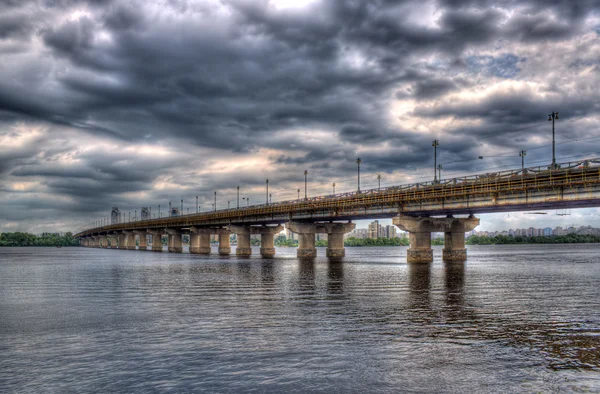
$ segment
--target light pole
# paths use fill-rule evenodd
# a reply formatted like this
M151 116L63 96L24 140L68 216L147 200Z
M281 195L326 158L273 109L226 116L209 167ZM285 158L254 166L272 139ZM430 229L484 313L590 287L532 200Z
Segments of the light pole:
M268 206L269 202L269 195L268 191L269 181L270 180L266 179L266 203Z
M437 146L439 146L439 142L436 138L432 143L432 145L434 148L434 183L437 183L437 175L436 171L437 165Z
M335 181L333 184L332 182L333 194L334 196L335 194L335 185L336 187Z
M134 221L137 221L137 210L135 210L134 219Z
M378 183L378 190L380 190L381 176L381 174L379 174L377 175Z
M228 211L230 208L230 201L228 200L227 204L228 202Z
M358 181L358 192L360 195L360 165L362 161L359 156L356 161L357 165Z
M304 171L305 181L305 200L307 200L307 179L308 171L306 170Z
M272 194L269 194L269 203L272 204Z
M240 187L238 185L237 187L237 209L239 209L239 191Z
M172 208L172 204L170 200L169 203L169 210L168 217L171 217Z
M300 190L298 187L297 191L298 195L298 200L300 200Z
M160 205L159 203L158 208L159 219L160 217L161 219Z
M196 197L196 214L200 213L199 212L198 197L197 195Z
M549 116L548 121L552 121L552 160L551 169L557 169L557 165L555 157L555 120L559 120L558 112L552 112Z
M181 215L185 214L182 212L184 212L183 205L183 199L181 199L181 206L180 213Z
M132 213L128 212L128 222L131 222L131 214Z
M216 201L217 195L217 191L215 191L214 194L214 210L216 213L216 206L217 208Z
M438 174L438 179L440 182L442 178L441 177L442 164L439 164L437 167L439 175Z
M526 156L526 152L525 150L521 150L519 154L520 158L521 156L522 162L522 170L524 170L524 157Z

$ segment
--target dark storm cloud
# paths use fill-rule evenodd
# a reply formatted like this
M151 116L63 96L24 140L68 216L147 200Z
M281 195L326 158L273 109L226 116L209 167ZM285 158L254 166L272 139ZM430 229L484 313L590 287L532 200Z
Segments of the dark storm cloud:
M457 0L421 1L315 1L304 8L279 10L265 1L226 0L216 3L181 1L156 4L151 2L50 0L25 2L11 0L0 3L0 48L6 66L0 69L0 139L15 125L42 124L50 130L23 146L0 151L0 170L5 186L1 193L30 193L27 182L39 184L38 204L59 216L63 209L52 197L72 198L73 211L100 210L112 205L139 206L139 194L152 201L176 200L178 195L209 197L213 190L229 190L238 183L248 190L261 187L267 173L276 174L282 184L295 185L305 167L318 179L346 177L354 173L353 159L360 154L366 171L418 170L431 165L430 139L444 136L444 161L459 161L476 157L481 145L473 143L484 135L496 150L514 149L518 136L506 131L529 126L553 108L579 116L594 116L600 112L592 93L562 92L563 87L542 80L554 70L524 71L532 62L541 61L522 54L522 47L574 41L593 29L588 18L599 15L596 1L479 1ZM195 171L218 162L234 163L236 157L256 157L261 150L268 150L270 167L236 169L237 178ZM447 98L495 83L535 77L541 91L510 89L491 91L478 100ZM168 148L186 154L149 157L134 151L118 152L120 147L145 145ZM569 59L573 72L595 66L592 54ZM447 118L457 121L441 126L428 126Z

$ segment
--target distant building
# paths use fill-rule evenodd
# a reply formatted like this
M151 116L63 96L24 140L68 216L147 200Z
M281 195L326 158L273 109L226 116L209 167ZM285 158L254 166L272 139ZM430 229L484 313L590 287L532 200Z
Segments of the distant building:
M551 236L552 234L552 229L549 227L547 227L543 229L543 235L546 236Z
M368 231L368 238L378 238L383 237L383 227L379 223L377 219L369 224Z
M113 207L111 211L111 224L120 224L121 222L121 215L118 207Z
M150 220L151 218L150 208L146 207L142 207L141 210L141 220Z
M386 225L384 229L384 236L389 239L398 237L397 236L397 230L396 226L392 225Z

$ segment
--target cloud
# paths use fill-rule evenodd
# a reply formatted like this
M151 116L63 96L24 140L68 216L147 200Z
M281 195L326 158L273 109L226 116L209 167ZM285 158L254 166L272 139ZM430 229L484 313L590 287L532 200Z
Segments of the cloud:
M512 158L469 161L474 157L530 149L529 160L542 160L549 140L537 129L549 111L560 110L567 135L581 140L594 138L600 110L594 87L598 85L598 7L595 1L508 0L503 2L458 0L420 1L313 1L299 7L282 7L268 1L222 0L195 0L171 2L58 0L43 2L4 1L0 6L0 48L3 58L0 74L0 199L10 202L5 207L11 228L51 230L51 220L40 226L28 210L43 209L44 218L60 218L66 228L106 215L111 206L118 205L125 211L181 199L210 204L217 189L221 208L235 196L237 184L252 201L262 201L266 177L277 199L294 198L308 168L312 193L326 193L335 180L339 191L354 189L355 158L361 156L368 185L380 171L390 183L424 179L431 171L431 139L441 140L440 157L449 173L510 165ZM568 159L578 147L580 155L594 154L595 146L572 140L562 151Z

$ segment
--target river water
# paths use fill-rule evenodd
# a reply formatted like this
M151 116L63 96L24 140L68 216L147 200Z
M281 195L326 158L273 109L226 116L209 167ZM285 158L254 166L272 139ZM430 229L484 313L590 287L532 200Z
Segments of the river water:
M321 257L312 262L295 259L295 249L278 248L278 257L271 260L130 251L75 248L0 248L0 392L329 392L600 392L600 245L578 245L470 246L467 264L446 264L441 261L441 247L434 248L435 261L430 265L407 265L405 247L348 248L344 262L331 262Z

